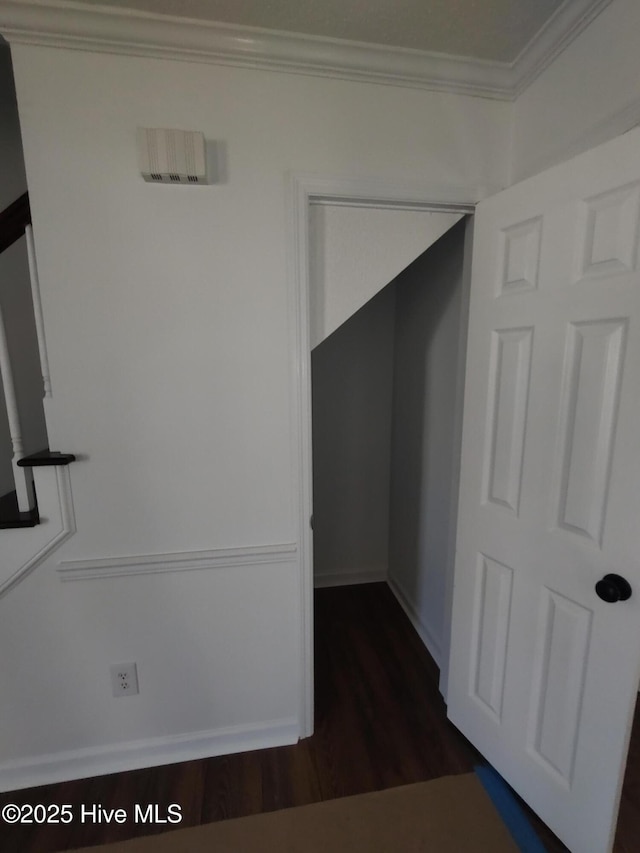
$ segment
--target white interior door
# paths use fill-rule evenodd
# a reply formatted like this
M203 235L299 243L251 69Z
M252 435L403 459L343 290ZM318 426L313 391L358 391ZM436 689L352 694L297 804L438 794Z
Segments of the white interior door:
M612 844L640 670L640 280L638 265L640 211L640 129L629 133L478 204L475 227L448 701L449 717L574 853L605 853ZM610 573L625 577L634 592L628 600L608 603L596 594L595 584ZM601 593L614 598L618 588L610 583Z

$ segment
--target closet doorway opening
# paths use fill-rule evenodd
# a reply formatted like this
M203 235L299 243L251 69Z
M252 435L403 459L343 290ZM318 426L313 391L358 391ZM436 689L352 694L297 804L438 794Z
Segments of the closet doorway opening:
M313 516L313 587L322 588L385 581L409 618L441 671L441 691L445 693L454 553L466 335L471 260L472 206L381 204L319 198L308 205L312 494Z

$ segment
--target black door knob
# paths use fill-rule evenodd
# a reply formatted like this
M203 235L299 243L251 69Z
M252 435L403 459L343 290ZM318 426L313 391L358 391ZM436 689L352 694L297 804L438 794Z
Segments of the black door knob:
M616 574L606 574L604 578L596 583L595 588L597 595L603 600L610 603L627 600L631 597L632 591L631 587L627 580Z

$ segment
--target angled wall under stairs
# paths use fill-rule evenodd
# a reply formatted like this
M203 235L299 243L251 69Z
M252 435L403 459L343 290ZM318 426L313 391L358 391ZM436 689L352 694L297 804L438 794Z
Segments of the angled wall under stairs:
M0 563L0 597L9 592L12 588L74 533L76 529L68 464L76 459L73 455L57 454L46 451L25 459L22 466L33 469L35 494L37 502L35 510L30 513L33 523L0 530L0 552L2 556Z
M317 204L310 207L310 328L312 349L324 340L432 245L461 218L462 214L386 208L345 206L337 204Z

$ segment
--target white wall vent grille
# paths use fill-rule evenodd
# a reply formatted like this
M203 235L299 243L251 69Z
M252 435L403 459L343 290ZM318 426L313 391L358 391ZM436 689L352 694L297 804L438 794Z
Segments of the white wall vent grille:
M168 129L137 128L137 139L139 166L144 180L148 182L194 184L207 184L205 139L203 134L199 132Z

